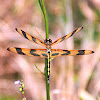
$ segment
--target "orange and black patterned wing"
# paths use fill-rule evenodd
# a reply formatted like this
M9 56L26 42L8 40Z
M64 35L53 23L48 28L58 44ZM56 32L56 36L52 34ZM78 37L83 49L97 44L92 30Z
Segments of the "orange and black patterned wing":
M47 51L46 49L29 49L23 48L19 48L13 47L15 48L11 47L9 48L7 48L7 50L18 54L30 56L36 56L46 58L48 58Z
M82 27L80 27L78 28L72 32L67 35L64 36L58 39L50 45L52 46L59 43L60 42L61 42L66 39L67 39L72 36L76 33L82 29L84 28Z
M21 30L17 28L16 27L16 31L24 37L29 40L33 42L41 45L46 47L46 44L42 41L30 35L22 30Z
M52 49L50 56L50 58L52 58L60 56L68 56L81 55L85 55L94 53L94 51L88 50L66 50L56 49Z

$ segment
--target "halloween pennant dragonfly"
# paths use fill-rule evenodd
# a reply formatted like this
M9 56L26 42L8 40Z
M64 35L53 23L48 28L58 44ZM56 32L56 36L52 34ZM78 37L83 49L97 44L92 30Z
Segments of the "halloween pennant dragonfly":
M44 40L44 42L30 35L22 30L21 30L17 28L16 29L17 32L27 39L37 44L39 44L46 47L46 49L31 49L21 48L13 47L7 48L7 50L18 54L32 56L36 56L46 58L48 59L48 69L47 67L48 71L47 69L48 77L48 82L49 84L50 69L50 59L53 58L60 56L68 56L81 55L85 55L94 53L94 51L88 50L70 50L54 49L50 48L54 45L59 43L60 42L65 41L63 40L67 39L72 36L83 28L84 27L80 27L78 28L72 32L67 35L64 36L58 39L54 42L52 44L52 40L50 39L48 39Z

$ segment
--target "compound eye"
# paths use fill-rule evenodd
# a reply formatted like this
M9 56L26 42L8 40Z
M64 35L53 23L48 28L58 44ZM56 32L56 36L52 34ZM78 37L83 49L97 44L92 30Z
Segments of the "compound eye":
M53 40L49 39L49 42L52 43L52 41Z

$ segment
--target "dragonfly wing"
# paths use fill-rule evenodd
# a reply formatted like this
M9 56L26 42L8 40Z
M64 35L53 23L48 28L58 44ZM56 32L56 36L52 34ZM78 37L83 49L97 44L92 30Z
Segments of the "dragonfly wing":
M50 56L51 58L59 56L68 56L81 55L85 55L94 53L94 51L88 50L66 50L56 49L52 49Z
M47 51L46 49L30 49L22 48L10 47L12 48L8 48L7 50L18 54L30 56L36 56L46 58L48 58Z
M67 35L64 36L58 39L50 45L53 46L54 44L58 44L60 42L65 41L63 40L67 39L72 36L76 33L82 29L84 28L82 27L80 27L78 28L72 32Z
M22 30L21 30L17 28L16 27L16 31L24 37L29 40L33 42L41 45L46 47L46 44L42 41L30 35Z

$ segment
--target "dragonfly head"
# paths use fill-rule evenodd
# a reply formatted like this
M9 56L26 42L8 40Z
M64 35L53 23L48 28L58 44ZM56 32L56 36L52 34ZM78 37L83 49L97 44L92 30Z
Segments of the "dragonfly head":
M44 40L44 42L45 43L50 46L52 44L52 40L51 39L48 39Z

